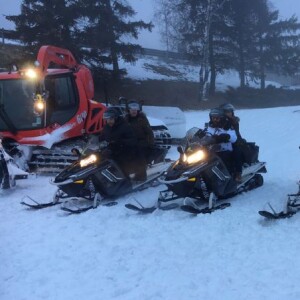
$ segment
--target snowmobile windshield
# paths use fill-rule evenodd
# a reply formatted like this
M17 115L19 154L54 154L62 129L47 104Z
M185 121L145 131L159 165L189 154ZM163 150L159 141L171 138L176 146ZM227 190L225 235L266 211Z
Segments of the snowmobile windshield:
M0 131L14 131L41 128L41 122L36 118L38 117L34 114L33 105L33 96L35 89L34 83L28 80L24 79L11 79L7 80L1 80L0 83Z

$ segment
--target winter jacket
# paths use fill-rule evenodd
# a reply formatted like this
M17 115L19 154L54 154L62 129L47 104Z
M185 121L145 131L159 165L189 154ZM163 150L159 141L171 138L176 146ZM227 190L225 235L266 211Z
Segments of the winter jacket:
M143 112L139 112L136 117L133 117L129 115L131 114L127 114L125 118L132 128L137 137L139 147L144 148L148 147L152 147L154 144L154 135L149 123L149 122L146 116Z
M232 151L233 149L232 144L236 142L237 138L236 132L232 129L214 128L210 126L208 126L206 130L207 134L215 136L216 139L218 143L220 143L221 148L220 151Z
M134 158L137 152L137 139L130 125L121 117L116 119L115 123L111 128L107 123L104 127L99 137L99 142L104 141L108 142L108 148L111 152L113 159L120 159L125 160Z
M236 133L238 141L239 140L243 139L242 138L241 133L240 135L239 124L240 120L239 117L235 116L230 117L232 118L228 118L229 122L230 122L230 126Z

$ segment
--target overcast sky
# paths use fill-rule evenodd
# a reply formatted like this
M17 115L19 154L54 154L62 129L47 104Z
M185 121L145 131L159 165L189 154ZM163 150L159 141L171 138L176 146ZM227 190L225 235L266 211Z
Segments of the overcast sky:
M20 14L20 5L23 0L0 0L0 28L13 29L14 27L13 23L6 20L4 16L12 14ZM136 18L139 19L143 19L146 23L151 21L154 23L153 17L155 0L128 0L128 1L137 13ZM294 13L298 18L300 22L300 0L271 0L275 7L279 9L281 18L286 18L291 17ZM152 48L163 49L165 48L160 41L159 30L155 26L151 33L143 31L139 38L138 43L145 47Z

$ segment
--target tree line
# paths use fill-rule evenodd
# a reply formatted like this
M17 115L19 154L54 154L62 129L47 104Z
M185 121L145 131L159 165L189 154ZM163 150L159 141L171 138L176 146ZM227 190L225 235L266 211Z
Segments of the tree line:
M238 70L241 88L245 87L248 79L259 80L261 89L265 89L266 70L285 75L294 75L299 72L300 62L300 37L299 32L300 24L295 16L283 20L279 19L279 11L274 8L271 1L265 0L156 0L158 8L156 12L167 48L181 51L189 56L192 61L199 64L200 68L199 76L200 88L200 97L204 98L214 93L217 75L227 70Z
M275 9L270 0L156 0L156 15L167 50L179 51L186 54L190 60L199 65L199 97L204 98L215 92L216 81L217 75L233 69L238 71L240 79L240 87L245 88L248 79L259 80L261 89L265 88L266 71L272 71L278 74L293 75L299 72L300 64L299 30L300 24L294 15L282 21L279 17L279 11ZM126 0L22 0L20 14L5 17L15 23L17 36L28 49L34 54L41 45L49 44L70 49L79 59L87 61L99 76L106 76L109 72L115 79L119 78L125 70L121 70L119 64L120 57L127 62L132 62L136 60L136 54L141 52L141 46L130 42L128 38L137 38L141 30L152 30L153 24L142 21L134 21L135 12Z

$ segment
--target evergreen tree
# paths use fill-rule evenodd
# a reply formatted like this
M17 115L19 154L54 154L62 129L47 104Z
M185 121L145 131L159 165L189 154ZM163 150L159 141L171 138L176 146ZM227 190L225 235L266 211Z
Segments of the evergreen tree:
M143 29L151 30L153 25L142 21L129 21L135 14L135 13L131 6L125 0L80 0L81 10L84 16L81 20L85 23L81 30L82 43L92 49L87 51L85 56L94 61L93 66L98 69L100 65L104 67L108 64L113 66L113 77L116 79L120 78L119 58L123 59L127 62L134 62L136 59L135 55L142 50L141 46L132 43L128 41L128 38L138 38L139 31Z
M5 17L10 21L14 22L16 26L16 34L21 40L31 51L36 52L41 45L51 45L68 48L70 50L75 54L78 53L78 48L75 39L74 40L76 20L79 10L76 9L75 0L23 0L21 6L21 11L20 15L9 16Z

